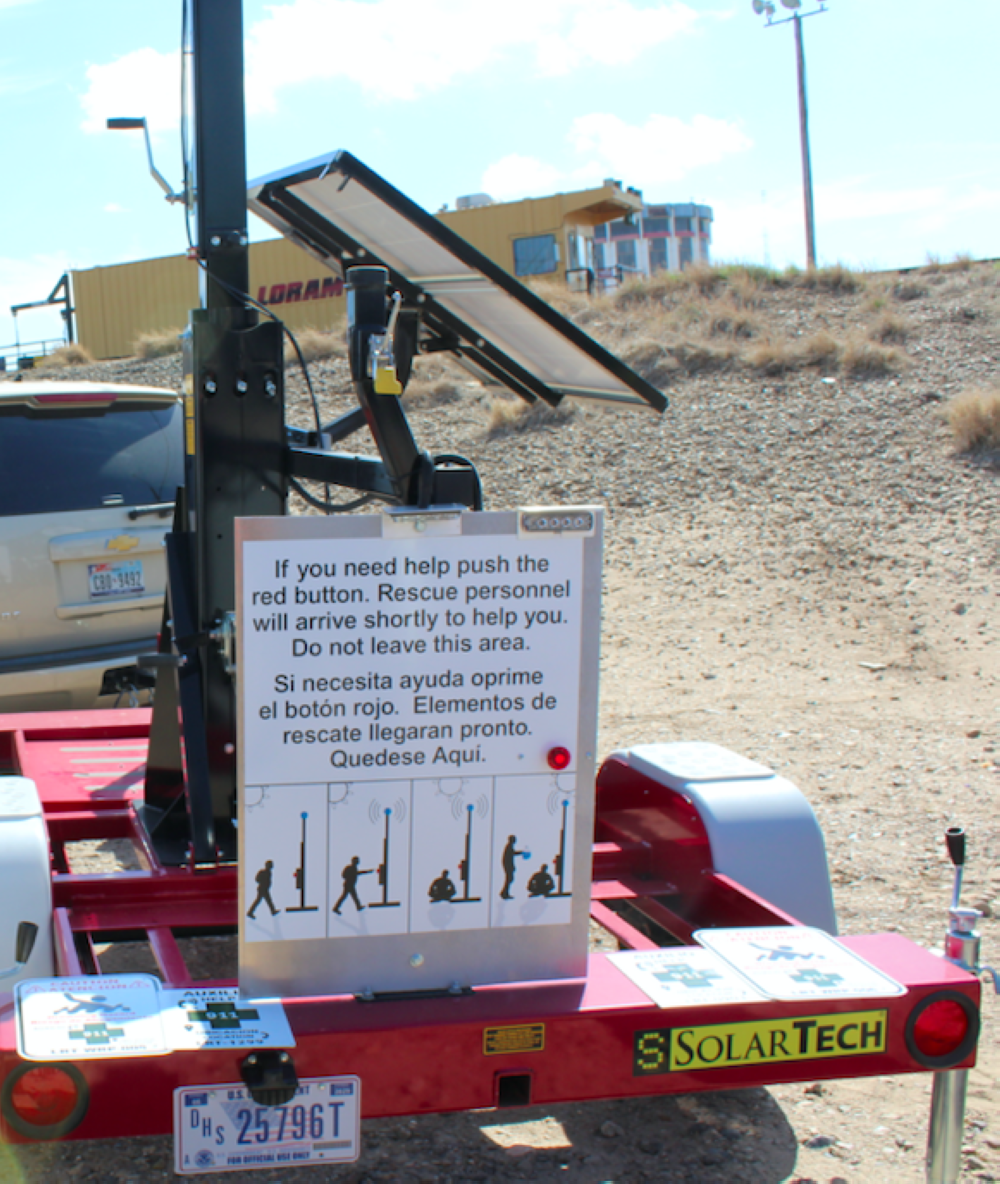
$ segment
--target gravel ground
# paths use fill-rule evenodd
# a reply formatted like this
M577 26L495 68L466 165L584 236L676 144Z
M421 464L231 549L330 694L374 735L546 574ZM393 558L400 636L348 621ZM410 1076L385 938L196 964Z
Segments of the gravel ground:
M813 369L765 379L737 365L674 380L665 416L585 410L530 415L496 430L495 396L437 363L407 398L420 445L470 456L481 469L489 508L556 502L601 502L608 507L600 751L640 742L694 739L714 741L772 766L804 790L826 835L842 932L898 931L930 947L940 947L952 882L941 836L948 825L964 824L970 837L965 902L982 909L985 961L1000 961L1000 653L997 640L1000 544L1000 458L956 456L940 411L966 385L993 380L1000 355L1000 272L986 265L910 277L911 298L892 307L905 324L908 365L896 374L859 379ZM904 1182L922 1180L930 1077L850 1080L683 1097L368 1122L360 1164L333 1171L253 1174L261 1181L324 1179L347 1182L600 1181ZM170 1176L170 1141L7 1149L4 1180L154 1180ZM984 1030L970 1084L962 1180L1000 1180L1000 1007L984 986ZM763 312L788 335L850 332L872 316L863 295L771 293ZM179 362L124 361L68 374L178 385ZM342 361L313 366L325 418L352 405ZM301 381L289 378L289 419L310 423Z

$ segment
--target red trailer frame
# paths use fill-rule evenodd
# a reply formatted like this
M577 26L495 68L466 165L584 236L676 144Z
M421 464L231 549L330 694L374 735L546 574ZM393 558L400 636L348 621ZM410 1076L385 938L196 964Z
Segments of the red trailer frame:
M895 933L844 938L844 944L903 985L906 993L894 998L724 1004L666 1012L658 1008L600 952L591 953L586 981L487 985L454 996L360 999L348 995L283 1001L297 1045L289 1052L299 1077L355 1073L363 1082L363 1116L374 1117L760 1086L782 1082L972 1067L975 1061L980 985L978 978ZM56 972L60 977L101 973L100 943L117 940L147 940L165 986L183 988L194 981L177 938L237 932L237 878L234 864L209 870L165 867L158 859L134 804L142 792L148 709L0 716L0 770L36 782L50 839ZM704 827L686 799L611 759L598 775L591 914L625 949L646 950L669 944L691 944L698 928L798 924L791 917L714 869ZM239 1081L247 1050L176 1051L168 1055L46 1064L22 1060L17 1053L15 1004L10 993L0 997L0 1129L8 1141L163 1134L172 1130L172 1094L175 1087ZM765 1059L724 1068L670 1071L661 1052L669 1029L754 1022L763 1030L780 1019L798 1025L801 1059ZM143 869L89 875L72 871L67 843L109 839L130 840ZM939 1001L965 1016L965 1026L942 1044L920 1040L920 1022L934 1030ZM71 762L81 747L94 746L110 757L99 773L81 778ZM865 1052L858 1011L885 1025L884 1050Z

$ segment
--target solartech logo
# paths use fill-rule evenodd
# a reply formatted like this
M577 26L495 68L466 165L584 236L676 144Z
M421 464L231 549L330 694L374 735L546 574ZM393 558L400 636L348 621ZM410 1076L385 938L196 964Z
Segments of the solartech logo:
M322 279L314 279L267 285L261 285L258 289L257 302L266 305L278 305L313 300L318 300L341 296L343 292L343 283L341 279L330 276Z

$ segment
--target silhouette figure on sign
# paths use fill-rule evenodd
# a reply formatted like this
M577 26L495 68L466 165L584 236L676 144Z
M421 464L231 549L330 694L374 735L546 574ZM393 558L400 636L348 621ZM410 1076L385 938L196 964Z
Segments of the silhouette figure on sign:
M443 869L441 876L433 881L429 889L429 897L431 902L449 902L456 894L456 887L449 875L447 869Z
M372 874L373 869L359 869L360 857L355 855L351 861L342 871L343 889L342 893L332 910L339 915L342 904L350 897L355 904L357 911L362 911L364 908L357 894L357 882L359 877L366 874Z
M68 992L63 992L65 998L75 1005L71 1007L65 1006L55 1010L52 1014L76 1014L80 1013L97 1014L107 1014L117 1011L129 1012L130 1008L123 1004L111 1005L106 1002L108 996L102 995L94 995L89 999L76 997Z
M548 896L555 891L555 883L548 871L548 863L543 863L540 869L533 874L528 882L528 895L532 897Z
M256 873L257 895L246 915L253 920L257 907L262 903L266 903L270 909L272 916L280 912L275 906L270 896L273 876L273 860L267 860L263 868Z
M504 849L502 856L502 865L505 876L504 884L499 895L502 899L511 900L510 889L513 883L516 865L516 856L522 856L527 857L530 853L516 850L516 835L510 835Z

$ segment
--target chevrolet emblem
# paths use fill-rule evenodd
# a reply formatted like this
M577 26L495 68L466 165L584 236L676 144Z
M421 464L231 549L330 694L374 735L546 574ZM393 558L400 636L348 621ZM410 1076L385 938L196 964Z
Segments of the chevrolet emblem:
M131 550L139 545L139 540L136 536L121 535L109 540L106 544L106 549L121 552L126 552Z

